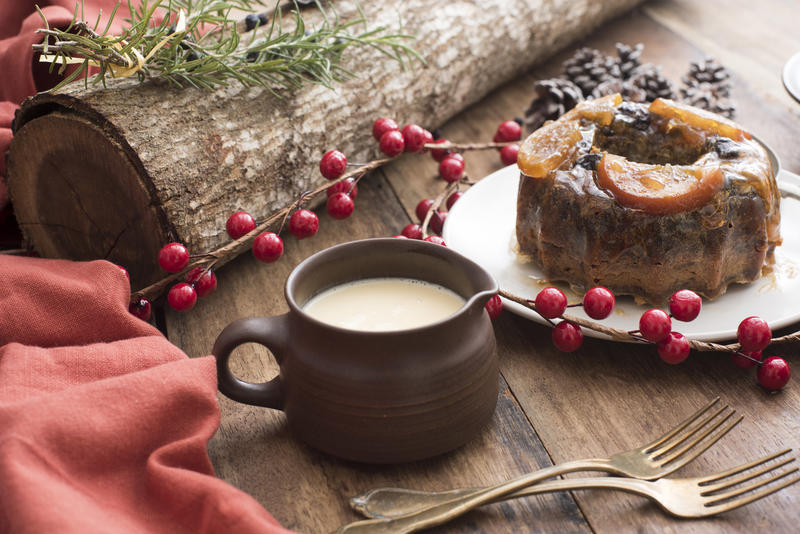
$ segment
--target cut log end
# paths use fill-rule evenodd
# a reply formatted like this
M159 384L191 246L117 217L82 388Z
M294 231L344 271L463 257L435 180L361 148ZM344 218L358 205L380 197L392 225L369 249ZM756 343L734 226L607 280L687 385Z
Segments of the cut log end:
M10 192L19 224L26 238L42 257L66 257L78 260L106 259L123 266L131 273L133 287L152 282L162 276L153 260L161 246L168 241L167 233L159 222L159 215L136 167L125 152L101 127L78 115L67 111L58 111L32 119L15 132L13 151L9 153L8 169L17 178L9 182Z

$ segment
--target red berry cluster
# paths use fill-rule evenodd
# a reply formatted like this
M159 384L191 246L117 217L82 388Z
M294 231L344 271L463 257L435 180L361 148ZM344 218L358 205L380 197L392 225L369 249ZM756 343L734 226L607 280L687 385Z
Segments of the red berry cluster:
M515 141L520 141L522 133L521 127L522 119L505 121L499 125L493 139L494 143L501 143ZM519 148L519 144L511 144L499 149L501 162L505 165L509 165L516 164Z
M645 311L640 317L638 330L629 332L641 340L655 344L658 354L666 363L675 364L683 362L689 356L691 347L687 337L672 329L672 319L684 322L692 321L699 315L702 305L701 298L691 290L684 289L672 294L669 303L669 313L656 308ZM783 388L790 378L790 370L787 362L782 358L774 356L762 361L762 350L768 346L772 338L771 330L765 320L757 317L748 317L739 324L737 335L742 350L732 354L732 362L743 369L759 365L757 380L766 390L777 390ZM598 286L585 292L582 305L586 314L593 319L603 319L609 316L615 306L615 297L608 289ZM562 291L553 287L547 287L538 293L533 303L534 309L543 317L549 320L561 317L568 306L566 297ZM552 339L555 346L566 353L581 347L583 336L580 326L567 320L562 320L553 328Z
M347 164L347 157L337 149L324 153L319 165L321 174L330 181L338 180L327 188L327 210L334 219L346 219L354 210L354 199L357 195L357 183L353 178L339 180L346 170ZM185 281L174 285L168 292L167 298L169 305L178 311L188 311L195 305L197 298L206 296L216 289L217 281L215 274L211 269L197 266L188 272ZM252 250L255 258L265 263L275 262L282 256L284 249L283 239L276 232L263 232L253 237ZM314 236L319 228L319 218L312 210L297 208L288 219L288 231L299 240ZM186 247L179 243L170 243L162 248L158 256L159 265L169 273L179 273L189 265L190 256ZM226 231L233 240L241 239L255 230L257 226L255 219L246 211L237 211L230 216L226 223ZM150 303L145 298L130 305L131 313L146 320L150 318Z
M204 297L212 293L217 288L217 280L213 270L200 267L195 267L187 273L185 281L174 285L169 291L167 297L170 306L179 311L187 311L194 306L198 297ZM159 251L158 258L159 265L169 273L178 273L184 270L188 265L190 258L188 249L181 243L174 242L166 245ZM133 314L147 320L150 314L150 303L143 299L131 304L130 309Z

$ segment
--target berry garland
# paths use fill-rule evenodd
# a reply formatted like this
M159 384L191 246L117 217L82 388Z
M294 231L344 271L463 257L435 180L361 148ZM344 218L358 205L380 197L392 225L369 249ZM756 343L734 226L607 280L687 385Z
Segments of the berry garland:
M151 313L151 300L161 295L171 283L177 282L168 290L167 301L177 311L189 311L198 299L216 290L217 281L213 269L229 261L250 247L257 260L267 263L277 261L283 254L284 246L279 234L288 221L288 231L298 239L310 238L318 232L319 222L317 215L301 205L325 191L328 197L326 208L333 219L344 219L353 214L358 183L365 174L408 152L417 153L428 151L439 166L439 175L446 184L437 198L420 200L414 211L420 222L407 224L395 238L424 240L446 246L440 235L448 212L439 210L444 203L448 211L462 194L459 187L472 185L465 171L465 160L458 151L497 149L503 164L515 163L521 136L521 119L500 123L492 143L474 144L455 144L446 139L435 139L431 132L415 124L407 125L401 130L393 119L380 118L373 124L373 135L385 157L362 164L348 163L346 156L338 150L329 150L320 159L320 172L329 182L307 193L259 223L247 212L237 211L227 220L226 229L232 241L217 250L193 257L181 243L169 243L159 251L158 262L164 270L172 274L132 295L131 313L147 321ZM748 317L741 322L737 331L738 344L725 345L691 340L673 329L673 321L690 322L699 315L702 305L701 297L686 288L673 294L669 302L669 312L655 308L645 311L640 318L638 330L630 331L611 328L597 322L611 315L615 305L615 295L605 287L598 286L588 289L580 303L568 304L565 294L555 287L544 288L531 300L501 290L486 303L486 310L494 321L503 309L501 297L535 311L552 326L552 341L560 351L573 352L582 345L584 328L603 334L614 340L655 345L658 354L666 363L677 364L686 360L692 350L730 352L732 363L741 368L757 367L757 380L766 390L780 390L790 379L790 367L784 358L773 356L763 359L763 351L768 345L800 340L800 331L774 339L768 323L757 317ZM582 306L591 321L565 313L568 308Z

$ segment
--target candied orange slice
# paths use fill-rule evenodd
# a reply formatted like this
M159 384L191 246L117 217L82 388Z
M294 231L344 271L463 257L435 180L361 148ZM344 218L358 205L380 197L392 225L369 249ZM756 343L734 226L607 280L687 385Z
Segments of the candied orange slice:
M531 134L521 145L518 154L517 164L522 173L533 178L544 178L553 170L560 166L573 152L576 145L582 138L578 123L570 120L560 120L544 125Z
M586 101L580 103L574 108L576 113L582 117L590 120L600 126L609 126L613 120L617 107L622 103L622 99L621 95L617 93Z
M693 165L657 165L632 162L620 156L605 153L598 166L598 185L612 194L621 205L642 210L651 215L665 215L690 211L704 206L723 185L723 173L718 167Z
M751 134L741 129L741 127L732 121L711 112L667 99L658 98L650 104L649 109L652 113L683 123L689 126L738 141L752 138Z

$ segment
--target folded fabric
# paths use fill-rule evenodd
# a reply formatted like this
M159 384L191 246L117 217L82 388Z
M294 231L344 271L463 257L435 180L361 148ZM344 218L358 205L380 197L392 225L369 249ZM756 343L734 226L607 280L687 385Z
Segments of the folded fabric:
M105 261L83 262L0 256L0 532L19 533L112 533L288 533L254 499L215 477L205 446L219 424L214 357L190 359L160 334L158 330L128 313L129 288L127 279L119 268Z

